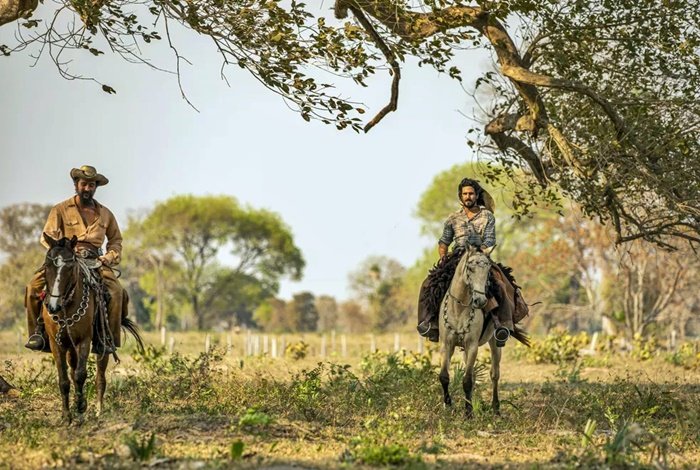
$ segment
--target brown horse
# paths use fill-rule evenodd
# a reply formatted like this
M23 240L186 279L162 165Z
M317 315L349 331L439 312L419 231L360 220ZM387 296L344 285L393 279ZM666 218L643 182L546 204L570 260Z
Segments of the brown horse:
M44 233L44 238L49 245L45 263L47 293L42 310L42 314L51 349L58 373L59 389L62 395L63 419L68 425L73 420L69 404L70 383L68 375L68 365L71 370L71 378L75 388L75 407L78 418L81 423L88 404L84 392L84 384L87 377L87 364L93 337L93 330L98 304L104 308L104 299L95 293L102 292L96 285L99 280L98 264L91 265L84 259L76 256L75 249L78 238L55 240ZM105 374L109 360L109 355L97 356L96 378L97 402L97 416L101 415L106 384ZM143 349L143 343L136 325L128 318L122 317L121 326L135 337L139 348Z

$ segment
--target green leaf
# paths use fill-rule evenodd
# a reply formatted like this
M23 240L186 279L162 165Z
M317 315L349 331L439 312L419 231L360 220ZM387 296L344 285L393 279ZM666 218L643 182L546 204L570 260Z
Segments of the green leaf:
M102 90L107 93L110 94L116 94L116 90L110 86L108 85L104 85L103 83L102 88Z
M243 454L244 448L245 446L243 442L239 440L238 440L231 444L230 451L231 459L233 460L237 460L241 458Z

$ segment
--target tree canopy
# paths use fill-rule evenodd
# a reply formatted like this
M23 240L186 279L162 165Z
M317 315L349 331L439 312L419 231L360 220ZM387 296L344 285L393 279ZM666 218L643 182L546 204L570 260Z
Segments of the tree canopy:
M45 250L39 243L41 232L51 207L50 205L22 203L4 207L0 211L0 254L5 255L0 257L0 292L4 293L0 297L0 327L5 327L13 324L19 317L24 308L24 288L34 272L40 267L45 255Z
M232 314L246 307L251 314L255 303L277 292L279 278L286 276L296 280L300 278L305 264L301 251L294 243L291 231L278 216L270 211L243 207L231 196L203 196L184 195L176 196L158 204L141 221L131 220L125 238L133 238L136 256L150 260L150 267L157 273L162 273L168 260L180 262L182 279L181 288L191 306L199 328L203 327L207 319L205 309L211 317L212 312L228 310ZM227 248L233 256L232 267L221 267L217 261L218 254ZM165 280L157 274L156 287Z
M50 55L64 76L75 78L67 69L72 49L98 56L107 50L148 63L142 51L145 44L165 37L174 52L175 70L183 59L170 35L171 22L210 38L222 57L224 69L231 64L248 70L266 87L284 97L307 120L315 119L360 131L364 107L338 93L333 86L344 77L364 86L369 75L388 69L391 75L390 102L363 126L366 132L398 107L402 64L411 59L461 80L460 49L477 47L490 50L495 62L473 85L490 90L478 122L469 132L469 143L485 159L499 163L502 173L512 176L517 169L524 170L528 179L516 196L519 209L564 195L580 203L586 214L612 223L619 243L642 238L670 247L679 239L700 241L700 27L700 11L695 0L510 0L466 2L462 0L336 0L333 6L335 20L299 1L223 0L95 1L61 0L43 7L45 18L30 17L39 4L34 0L4 0L0 5L0 25L19 19L17 44L0 46L5 55L26 49ZM114 93L110 86L102 83L103 91Z

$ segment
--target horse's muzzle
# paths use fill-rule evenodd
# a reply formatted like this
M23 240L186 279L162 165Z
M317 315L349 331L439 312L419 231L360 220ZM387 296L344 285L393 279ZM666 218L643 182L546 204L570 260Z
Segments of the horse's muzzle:
M480 295L475 295L472 300L472 303L473 307L480 309L484 307L486 305L487 301L487 300L486 296Z
M49 304L47 304L46 307L49 312L53 314L59 312L63 309L63 306L61 304L57 304L55 307Z

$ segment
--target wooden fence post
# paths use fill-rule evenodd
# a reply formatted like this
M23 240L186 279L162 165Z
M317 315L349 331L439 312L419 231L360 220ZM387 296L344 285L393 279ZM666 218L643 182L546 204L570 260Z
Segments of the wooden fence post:
M346 358L347 356L347 339L345 334L341 335L341 354L343 358Z

